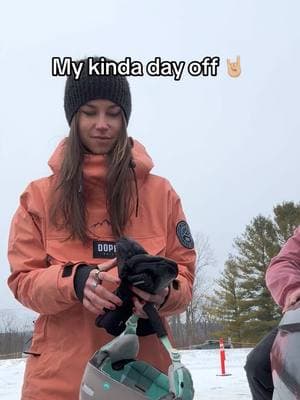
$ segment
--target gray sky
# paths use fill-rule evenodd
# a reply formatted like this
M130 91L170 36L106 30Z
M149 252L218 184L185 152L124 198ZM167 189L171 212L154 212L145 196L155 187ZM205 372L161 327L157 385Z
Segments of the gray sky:
M95 55L121 60L128 56L145 64L158 56L165 60L184 61L201 60L206 56L220 56L220 66L216 77L190 77L185 71L180 82L168 77L129 77L133 99L133 111L129 126L129 134L143 143L155 162L154 172L168 178L182 198L185 212L193 232L201 232L208 236L220 269L232 247L232 240L242 233L247 223L258 214L271 215L273 205L286 200L299 201L299 102L300 40L299 19L300 5L298 1L250 0L189 1L185 2L174 0L144 2L135 0L81 2L52 0L51 2L17 1L5 2L2 6L0 18L0 99L1 121L0 133L1 235L0 309L18 306L6 286L9 270L6 253L9 224L21 193L30 181L49 174L47 161L58 141L68 133L63 107L64 77L51 77L51 57L71 57L75 59ZM226 73L226 58L235 59L238 54L241 58L242 75L234 80Z

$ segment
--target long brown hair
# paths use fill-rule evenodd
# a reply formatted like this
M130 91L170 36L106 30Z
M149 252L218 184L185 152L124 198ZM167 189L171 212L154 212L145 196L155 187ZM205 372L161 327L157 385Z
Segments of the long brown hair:
M69 239L79 238L86 245L91 237L90 237L86 219L87 215L86 204L86 200L82 178L82 165L84 157L85 149L80 139L78 128L78 113L76 113L73 118L71 123L70 132L64 147L64 154L60 171L57 177L53 192L53 203L50 209L50 222L58 229L66 228L70 233ZM122 236L127 223L133 211L133 185L135 182L136 194L137 197L137 185L131 149L133 144L127 134L125 118L123 114L123 125L114 149L108 156L108 173L106 179L106 205L112 229L112 232L115 238Z

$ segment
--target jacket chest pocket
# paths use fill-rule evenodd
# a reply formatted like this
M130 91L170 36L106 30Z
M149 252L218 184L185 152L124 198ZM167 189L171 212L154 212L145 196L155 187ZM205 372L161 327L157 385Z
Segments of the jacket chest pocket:
M93 255L92 246L83 246L81 242L76 240L72 240L61 238L49 238L46 242L46 249L50 263L51 264L57 261L62 263L69 262L75 263L83 261L87 262L91 262Z
M66 262L72 262L74 263L84 261L88 263L97 263L101 261L101 257L95 259L95 250L93 250L93 244L84 247L79 240L66 240L62 238L56 238L52 237L47 239L47 252L51 265L51 260L56 260L63 263ZM156 236L152 237L133 237L133 239L141 245L151 255L156 255L165 256L166 252L166 240L164 236ZM113 239L111 238L103 238L103 240L112 243Z

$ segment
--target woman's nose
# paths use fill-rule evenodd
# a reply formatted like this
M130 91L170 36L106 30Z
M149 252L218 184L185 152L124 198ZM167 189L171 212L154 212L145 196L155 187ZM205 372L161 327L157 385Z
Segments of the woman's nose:
M105 115L101 114L97 116L96 125L96 129L101 130L107 130L109 126L108 123L108 121Z

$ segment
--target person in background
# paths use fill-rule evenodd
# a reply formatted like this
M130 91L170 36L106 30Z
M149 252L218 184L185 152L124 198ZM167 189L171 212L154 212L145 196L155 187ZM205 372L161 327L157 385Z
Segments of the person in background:
M300 298L300 228L297 228L291 238L285 243L277 256L273 258L266 272L266 284L274 300L281 308L283 313L292 305L296 303ZM272 377L272 372L270 356L271 351L279 328L274 327L258 344L248 355L245 368L250 389L254 400L271 400L273 395L274 387Z

